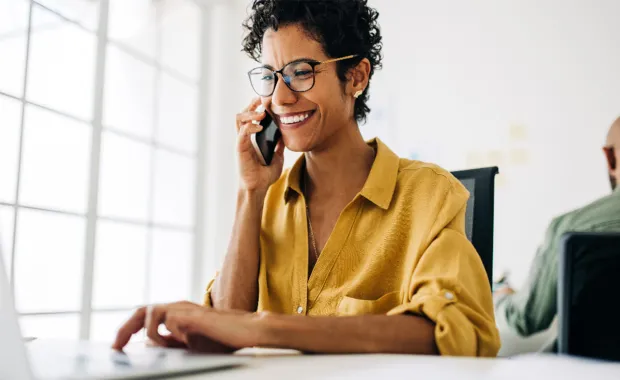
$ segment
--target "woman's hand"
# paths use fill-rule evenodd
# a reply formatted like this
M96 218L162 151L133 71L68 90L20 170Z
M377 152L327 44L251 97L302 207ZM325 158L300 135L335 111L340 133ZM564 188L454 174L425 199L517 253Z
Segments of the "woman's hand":
M260 98L256 98L242 113L237 114L236 119L236 125L238 137L237 142L237 147L239 162L239 169L241 178L240 185L243 190L255 191L256 190L266 192L271 184L272 184L281 176L284 159L284 145L281 139L276 148L276 152L270 165L265 167L261 164L252 144L250 135L262 131L262 126L252 123L252 121L260 122L265 116L265 112L259 113L254 111L261 103Z
M227 353L242 348L255 346L259 344L261 331L256 314L252 313L231 310L225 311L208 308L188 302L178 302L169 304L144 307L137 310L133 315L119 330L115 341L112 347L117 350L122 350L128 343L132 335L144 328L149 339L157 346L173 348L185 348L193 351L213 353ZM159 335L158 328L163 324L170 331L169 335Z

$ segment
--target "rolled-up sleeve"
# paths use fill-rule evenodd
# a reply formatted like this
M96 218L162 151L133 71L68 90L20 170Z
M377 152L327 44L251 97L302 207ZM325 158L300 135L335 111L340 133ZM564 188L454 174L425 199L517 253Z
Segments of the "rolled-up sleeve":
M435 323L435 339L439 352L443 355L476 356L492 357L497 355L500 345L499 335L495 323L491 290L485 270L478 254L464 234L464 223L465 207L463 206L439 231L420 255L409 282L409 294L406 302L389 311L388 315L410 313L424 316Z

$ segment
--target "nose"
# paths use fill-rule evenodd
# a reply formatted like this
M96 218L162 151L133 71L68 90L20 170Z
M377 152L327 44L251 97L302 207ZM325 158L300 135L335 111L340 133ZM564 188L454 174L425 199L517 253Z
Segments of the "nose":
M281 74L275 74L280 76L280 80L278 80L271 99L273 104L279 106L284 106L288 105L293 104L297 101L297 94L290 89L286 84Z

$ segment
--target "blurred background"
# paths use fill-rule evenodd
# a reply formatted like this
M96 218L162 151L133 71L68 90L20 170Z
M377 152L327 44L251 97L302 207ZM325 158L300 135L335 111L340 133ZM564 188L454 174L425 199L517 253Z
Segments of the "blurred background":
M254 97L245 73L256 65L241 53L242 22L248 11L249 0L0 0L0 235L24 335L110 341L118 325L136 305L182 299L201 300L205 286L220 264L228 244L236 198L237 178L234 117ZM374 0L384 37L384 68L372 79L369 123L360 127L366 138L379 137L401 156L433 162L451 170L496 165L501 169L496 183L495 274L509 272L512 286L523 284L532 258L551 218L592 201L610 191L602 147L609 126L620 113L620 2L613 0L467 0ZM297 156L287 151L287 167Z

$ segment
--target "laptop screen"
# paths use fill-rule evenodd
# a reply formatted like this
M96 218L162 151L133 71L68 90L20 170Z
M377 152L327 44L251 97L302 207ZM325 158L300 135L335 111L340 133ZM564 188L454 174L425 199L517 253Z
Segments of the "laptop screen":
M560 351L569 354L594 358L620 360L620 325L617 321L620 310L620 305L615 299L620 289L617 277L620 272L620 237L614 237L597 234L576 233L571 235L564 249L560 270L559 298L561 318L560 327Z

